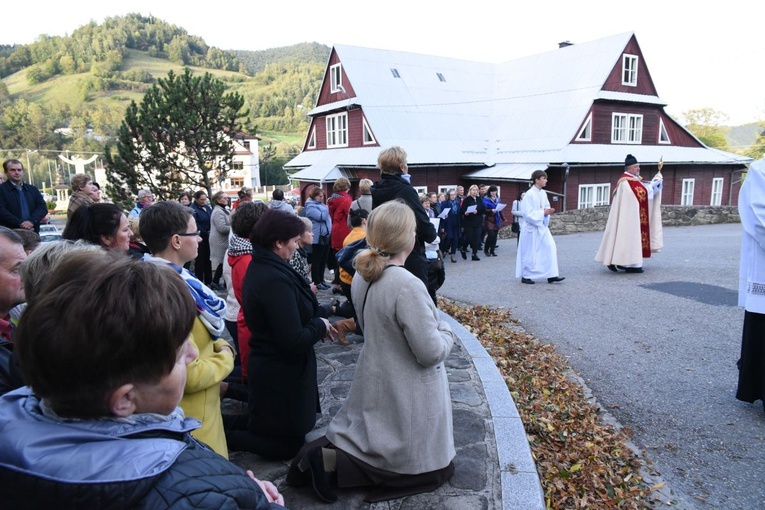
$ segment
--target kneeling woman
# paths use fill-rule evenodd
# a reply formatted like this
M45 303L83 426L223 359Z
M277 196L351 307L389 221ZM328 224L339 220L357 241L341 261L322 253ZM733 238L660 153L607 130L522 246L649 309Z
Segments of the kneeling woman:
M444 362L451 350L455 337L447 323L439 320L438 312L423 283L402 266L415 244L415 216L407 205L393 200L372 211L367 224L367 240L370 248L356 256L356 271L352 284L353 303L364 332L365 343L358 360L350 393L343 406L329 424L326 436L307 445L296 458L287 479L288 483L298 485L312 481L318 496L325 501L334 501L336 496L328 481L327 471L336 471L338 488L371 487L365 501L371 502L389 500L436 489L453 475L455 454L450 394Z
M249 416L228 416L224 419L229 449L249 451L271 459L288 459L293 457L305 443L305 436L315 426L316 414L320 412L317 376L317 365L314 344L327 337L331 338L332 327L326 318L321 317L322 310L306 279L297 273L287 262L298 247L298 240L305 230L305 224L298 215L270 208L261 215L251 232L252 256L243 284L242 293L242 309L251 334L248 364Z

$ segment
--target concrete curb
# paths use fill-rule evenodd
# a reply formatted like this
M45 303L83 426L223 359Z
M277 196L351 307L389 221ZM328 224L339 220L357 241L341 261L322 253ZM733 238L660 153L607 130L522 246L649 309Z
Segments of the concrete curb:
M471 358L479 376L490 410L501 477L502 506L503 510L545 510L544 496L536 468L521 419L505 382L491 357L477 339L457 321L443 312L439 311L443 320L449 323L453 331Z

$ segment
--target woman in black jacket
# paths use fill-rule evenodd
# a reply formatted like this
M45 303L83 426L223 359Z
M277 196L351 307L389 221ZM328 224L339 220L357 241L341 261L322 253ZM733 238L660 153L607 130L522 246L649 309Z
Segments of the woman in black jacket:
M305 434L312 430L320 411L317 377L317 364L314 348L315 343L331 336L334 331L327 319L322 317L322 310L307 281L290 266L288 261L298 246L298 240L305 230L305 224L297 215L269 208L258 220L251 233L252 258L243 282L242 305L245 319L252 335L249 341L250 351L248 362L249 416L235 416L223 417L229 449L249 451L267 458L282 460L292 458L305 443Z
M462 216L462 224L465 240L461 250L463 259L467 258L466 251L468 243L472 250L472 260L477 261L481 259L477 256L479 247L485 209L483 202L478 196L478 186L472 185L469 189L468 194L463 201L460 212Z

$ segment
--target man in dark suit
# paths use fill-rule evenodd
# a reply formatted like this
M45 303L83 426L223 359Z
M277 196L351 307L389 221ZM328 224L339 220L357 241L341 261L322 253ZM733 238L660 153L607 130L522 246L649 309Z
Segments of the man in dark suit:
M24 171L22 163L15 159L7 159L3 164L6 180L0 186L0 225L13 229L18 228L39 232L40 222L47 214L47 207L39 189L32 185L23 182L23 175Z

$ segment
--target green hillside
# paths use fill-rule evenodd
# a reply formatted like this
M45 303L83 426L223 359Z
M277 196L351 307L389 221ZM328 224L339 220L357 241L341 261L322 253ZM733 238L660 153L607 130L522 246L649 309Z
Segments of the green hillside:
M280 165L299 152L308 128L305 112L314 104L330 48L316 43L306 43L260 51L224 51L207 45L201 37L188 34L184 29L151 16L131 15L109 18L100 24L92 21L74 30L71 36L59 37L40 36L33 44L0 46L0 156L28 160L34 182L51 181L51 172L61 165L56 155L67 150L84 154L103 153L106 141L115 137L130 101L139 102L156 81L172 71L180 76L186 66L195 74L208 72L224 83L227 89L243 95L248 113L241 129L261 136L263 151L261 168L269 182L277 182L285 177Z

